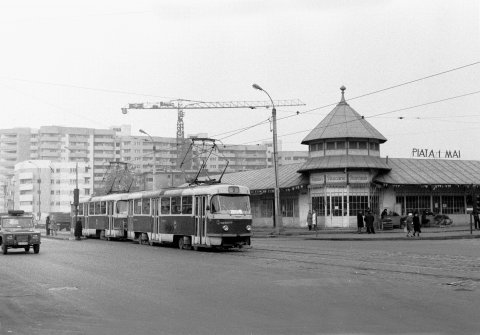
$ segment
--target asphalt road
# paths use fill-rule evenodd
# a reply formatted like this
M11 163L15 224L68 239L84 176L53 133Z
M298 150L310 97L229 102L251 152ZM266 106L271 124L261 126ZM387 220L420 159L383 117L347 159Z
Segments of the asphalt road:
M480 330L480 270L480 239L436 241L315 241L296 238L274 239L254 239L252 249L226 252L181 250L165 247L153 247L124 242L89 240L76 241L44 239L39 255L9 249L9 255L0 255L0 334L384 334L388 333L401 334L423 333L434 334L478 334Z

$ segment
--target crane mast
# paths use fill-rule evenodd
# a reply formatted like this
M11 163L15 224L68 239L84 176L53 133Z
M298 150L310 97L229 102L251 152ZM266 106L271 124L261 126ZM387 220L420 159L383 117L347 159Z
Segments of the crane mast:
M272 108L272 101L239 101L209 102L178 99L178 100L154 102L134 103L130 103L125 107L122 108L122 113L127 114L129 109L163 109L168 110L177 109L177 131L176 135L177 155L177 167L179 167L182 154L185 150L184 123L185 109L216 109L239 108L248 108L252 109L259 108ZM293 99L289 100L274 100L273 103L275 107L297 106L304 106L305 104L298 99Z

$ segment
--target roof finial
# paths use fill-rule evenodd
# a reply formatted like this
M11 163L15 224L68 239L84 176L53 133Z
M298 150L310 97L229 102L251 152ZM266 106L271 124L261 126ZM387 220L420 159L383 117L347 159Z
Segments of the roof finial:
M342 95L340 103L346 103L344 96L344 92L346 89L346 87L342 85L340 88L341 92L342 90Z

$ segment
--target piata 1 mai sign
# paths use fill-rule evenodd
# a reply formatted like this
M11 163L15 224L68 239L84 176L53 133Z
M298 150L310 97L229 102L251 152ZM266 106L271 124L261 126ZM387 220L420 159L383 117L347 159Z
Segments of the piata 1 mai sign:
M429 158L438 159L442 158L447 159L449 158L454 159L459 159L461 158L461 154L460 150L447 150L443 151L439 150L427 149L413 148L412 151L412 157L417 158Z

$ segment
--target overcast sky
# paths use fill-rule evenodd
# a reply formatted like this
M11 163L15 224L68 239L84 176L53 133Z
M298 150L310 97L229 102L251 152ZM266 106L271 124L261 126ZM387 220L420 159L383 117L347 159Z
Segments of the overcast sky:
M403 0L387 1L362 0L342 1L295 0L289 1L260 0L156 1L143 0L87 1L12 0L0 2L0 67L1 128L26 127L38 128L47 125L105 128L115 125L130 124L134 135L142 128L153 136L175 137L177 111L132 110L124 116L120 108L132 102L150 102L183 99L206 101L269 100L265 94L252 88L253 83L260 84L275 100L301 99L306 107L278 107L278 134L283 150L308 150L300 142L340 100L340 86L346 85L346 100L389 140L381 148L381 156L410 157L413 147L439 150L460 150L462 159L480 160L480 1ZM251 126L268 119L272 112L267 109L222 109L218 110L185 110L185 134L205 133L228 144L253 144L272 139L268 123L227 138L226 132ZM461 69L356 99L356 97L460 67ZM457 98L431 104L426 103L453 98Z

